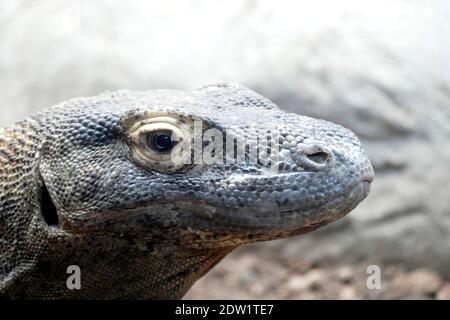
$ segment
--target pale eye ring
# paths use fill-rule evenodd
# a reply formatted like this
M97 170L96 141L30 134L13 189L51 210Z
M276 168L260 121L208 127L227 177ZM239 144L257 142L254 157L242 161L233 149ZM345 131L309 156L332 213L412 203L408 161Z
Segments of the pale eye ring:
M176 143L177 142L173 140L172 135L172 131L168 130L160 130L158 131L152 132L147 135L147 146L153 150L157 152L164 153L170 152L172 150Z
M183 119L183 121L169 116L162 116L158 117L152 117L136 123L129 128L129 137L131 156L144 166L156 171L163 172L174 172L186 166L189 162L192 156L191 149L191 134L193 125L188 121Z

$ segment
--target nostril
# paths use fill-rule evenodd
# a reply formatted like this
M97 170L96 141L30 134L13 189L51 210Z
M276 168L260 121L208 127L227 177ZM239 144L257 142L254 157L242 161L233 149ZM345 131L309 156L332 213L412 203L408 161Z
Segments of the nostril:
M307 155L306 156L308 159L316 163L321 165L327 162L327 161L329 157L328 153L324 152L320 151L322 152L318 152Z
M327 146L317 145L297 144L297 151L295 159L297 165L307 170L322 170L327 168L334 162L335 153L333 149Z

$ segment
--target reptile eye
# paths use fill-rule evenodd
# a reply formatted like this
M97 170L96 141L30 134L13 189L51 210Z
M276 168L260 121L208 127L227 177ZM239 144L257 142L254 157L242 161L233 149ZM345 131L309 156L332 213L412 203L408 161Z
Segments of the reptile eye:
M129 130L130 154L141 165L152 170L163 172L173 172L182 168L188 163L191 158L191 139L193 128L193 124L187 120L180 121L178 117L162 116L150 117L133 124Z
M163 130L165 131L159 131L148 134L147 141L147 143L148 147L158 152L164 153L167 152L171 151L175 144L175 142L172 138L172 132L167 130Z

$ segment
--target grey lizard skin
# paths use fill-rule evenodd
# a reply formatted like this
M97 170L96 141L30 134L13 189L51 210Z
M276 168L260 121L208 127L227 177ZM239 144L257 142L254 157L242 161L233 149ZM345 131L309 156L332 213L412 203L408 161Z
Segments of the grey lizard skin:
M374 174L371 164L356 136L347 129L329 122L285 112L268 100L247 88L234 83L220 83L203 87L190 93L171 90L136 92L124 90L70 100L0 130L0 294L4 299L180 299L194 283L230 252L244 244L294 236L315 230L344 216L353 209L367 196ZM234 163L197 163L175 164L165 161L167 155L158 153L149 138L165 129L183 136L193 130L192 121L202 121L202 132L212 128L238 140L247 141L270 132L277 132L277 144L270 145L270 156L277 160L268 164L247 159ZM67 269L72 264L81 268L81 290L69 290L66 285ZM202 150L208 147L207 141L199 146Z

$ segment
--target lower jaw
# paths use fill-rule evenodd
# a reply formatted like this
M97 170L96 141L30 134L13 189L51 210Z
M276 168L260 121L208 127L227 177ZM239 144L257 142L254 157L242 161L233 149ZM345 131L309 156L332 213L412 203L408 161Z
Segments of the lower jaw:
M275 207L273 211L266 209L262 212L255 210L247 209L243 210L233 209L216 208L216 212L205 220L205 216L197 216L197 226L203 225L206 228L194 228L198 230L207 230L215 234L216 239L227 238L225 239L238 238L246 242L253 242L270 240L284 238L310 232L316 229L340 219L346 215L351 211L367 196L370 183L366 182L360 182L352 186L347 193L319 203L309 207L292 208L285 210L281 210Z

